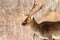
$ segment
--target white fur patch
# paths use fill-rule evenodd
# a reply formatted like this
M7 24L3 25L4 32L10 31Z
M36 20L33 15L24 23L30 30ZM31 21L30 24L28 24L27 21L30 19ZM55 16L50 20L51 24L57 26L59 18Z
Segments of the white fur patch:
M39 38L44 39L48 39L48 37L43 37L39 32L35 32L34 30L34 32Z
M39 38L44 39L48 39L48 37L43 37L39 32L35 32L34 30L34 32ZM52 38L55 39L60 39L60 35L56 35L52 34Z
M60 39L60 36L58 36L52 35L52 38L56 39Z

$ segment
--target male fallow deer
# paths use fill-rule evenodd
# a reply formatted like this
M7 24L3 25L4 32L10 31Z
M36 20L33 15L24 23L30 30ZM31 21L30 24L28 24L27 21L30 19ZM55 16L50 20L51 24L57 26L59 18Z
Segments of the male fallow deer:
M27 26L25 25L30 24L32 29L34 33L35 36L35 34L44 39L54 40L52 39L54 38L52 38L55 34L57 34L55 35L60 34L60 21L54 22L49 21L45 21L39 24L36 22L34 18L31 20L29 20L31 19L27 17L26 19L22 24L23 26Z
M60 34L60 21L53 22L49 21L45 21L39 24L38 24L32 16L33 15L27 15L27 17L22 24L24 26L26 26L28 24L32 25L30 26L34 33L33 40L34 40L34 36L37 35L41 38L43 38L43 40L49 39L47 40L53 40L54 36L58 34ZM40 10L42 8L41 6Z

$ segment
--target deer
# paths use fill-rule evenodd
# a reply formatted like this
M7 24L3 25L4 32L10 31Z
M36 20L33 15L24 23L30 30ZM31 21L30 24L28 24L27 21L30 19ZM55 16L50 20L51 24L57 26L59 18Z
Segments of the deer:
M56 33L60 33L60 21L57 21L57 22L45 21L39 24L35 20L34 18L31 21L30 18L27 17L26 20L22 23L23 26L26 26L27 24L30 24L31 25L31 28L33 31L34 32L34 36L36 35L41 36L41 38L43 38L44 40L49 39L49 40L53 40L52 35ZM34 37L33 37L34 40ZM42 36L44 36L42 37ZM47 38L47 37L49 37ZM44 37L44 38L43 37ZM45 39L44 38L45 38Z
M31 15L30 14L26 15L27 17L22 23L23 26L25 26L29 24L34 34L33 39L34 40L35 40L35 36L37 35L38 36L44 40L48 40L46 39L51 40L55 40L54 35L59 34L60 34L60 21L54 21L56 22L50 21L46 21L39 23L37 23L33 16L37 11ZM41 5L40 9L38 9L39 11L42 7Z

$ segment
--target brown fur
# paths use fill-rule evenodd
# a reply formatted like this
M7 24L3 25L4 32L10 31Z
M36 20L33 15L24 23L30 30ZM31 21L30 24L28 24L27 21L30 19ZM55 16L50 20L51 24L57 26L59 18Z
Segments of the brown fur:
M42 36L46 36L50 39L48 40L52 40L52 34L55 32L59 31L60 33L60 21L53 22L49 21L45 21L39 24L36 22L34 18L32 18L34 19L30 22L32 30L40 32ZM27 19L21 24L25 26L27 23L28 25L27 20Z

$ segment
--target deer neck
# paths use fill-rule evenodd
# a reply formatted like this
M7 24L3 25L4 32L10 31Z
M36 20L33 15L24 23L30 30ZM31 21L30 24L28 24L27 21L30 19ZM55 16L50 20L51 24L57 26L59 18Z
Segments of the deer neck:
M39 25L35 20L36 19L33 19L30 24L32 29L35 31L39 31L40 26Z

